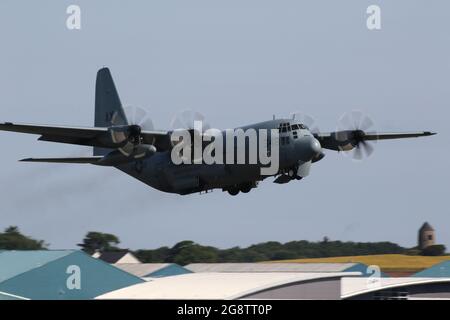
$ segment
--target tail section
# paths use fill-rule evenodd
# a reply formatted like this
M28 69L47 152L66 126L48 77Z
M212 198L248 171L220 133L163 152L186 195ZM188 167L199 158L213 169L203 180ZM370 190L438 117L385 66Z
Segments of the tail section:
M122 107L122 105L113 80L110 72L108 68L101 68L97 73L95 99L95 127L108 127L114 125L127 125L127 119ZM94 156L104 155L110 152L111 150L103 148L94 147Z

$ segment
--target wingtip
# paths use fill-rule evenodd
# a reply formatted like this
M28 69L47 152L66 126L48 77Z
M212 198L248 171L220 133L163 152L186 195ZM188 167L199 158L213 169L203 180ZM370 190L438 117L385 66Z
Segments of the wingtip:
M435 135L438 133L434 132L426 131L424 132L425 136L430 136Z
M32 161L32 158L23 158L25 159L20 159L19 162L27 162Z

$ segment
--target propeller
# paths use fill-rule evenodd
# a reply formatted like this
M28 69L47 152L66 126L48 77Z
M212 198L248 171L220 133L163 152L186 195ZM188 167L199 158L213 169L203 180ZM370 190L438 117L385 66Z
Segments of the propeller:
M376 131L373 129L375 125L372 119L361 111L359 110L355 110L343 114L338 121L336 137L337 140L343 144L338 147L340 151L352 151L344 154L349 154L353 160L360 161L364 158L372 155L374 151L374 144L376 140L367 141L364 138L366 134L376 134Z
M154 130L154 127L152 119L151 119L149 114L144 108L128 106L124 108L124 109L126 116L127 114L128 124L133 125L138 125L145 131L150 131Z
M173 131L178 130L189 130L191 135L191 143L194 143L192 138L193 130L198 128L195 126L195 122L200 122L197 125L201 124L201 130L200 134L202 134L207 130L211 128L209 124L205 121L205 117L200 113L191 109L186 109L176 113L171 119L170 126ZM192 149L191 158L194 163L201 163L202 159L200 154L200 158L194 158L194 149ZM185 161L188 159L189 155L182 155L181 158ZM179 142L172 142L172 145L174 146Z
M174 130L194 130L194 122L201 122L203 131L210 129L210 125L205 121L205 117L200 113L191 109L187 109L178 112L175 114L170 123L170 127Z
M145 109L138 107L128 106L123 108L128 120L126 125L124 125L119 113L115 112L111 120L112 126L110 131L113 142L119 144L124 144L117 149L127 157L132 156L135 158L143 158L149 151L152 152L156 151L154 146L146 146L142 145L142 140L141 133L143 130L150 131L154 130L153 123L148 113Z
M307 127L311 133L315 134L320 132L320 130L316 122L315 118L307 114L300 111L295 111L290 114L291 118L298 121Z

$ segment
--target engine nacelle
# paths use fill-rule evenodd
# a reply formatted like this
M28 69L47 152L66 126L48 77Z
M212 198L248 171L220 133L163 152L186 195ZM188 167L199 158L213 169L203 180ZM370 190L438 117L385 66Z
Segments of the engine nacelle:
M129 156L129 157L138 158L138 159L152 156L158 151L154 145L150 145L140 144L136 146L135 147L133 151Z

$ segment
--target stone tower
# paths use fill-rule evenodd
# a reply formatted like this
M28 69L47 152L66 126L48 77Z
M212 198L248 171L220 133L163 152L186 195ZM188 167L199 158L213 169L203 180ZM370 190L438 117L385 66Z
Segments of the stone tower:
M427 222L425 222L419 230L418 237L418 245L419 249L423 250L427 247L435 244L435 231L431 225Z

